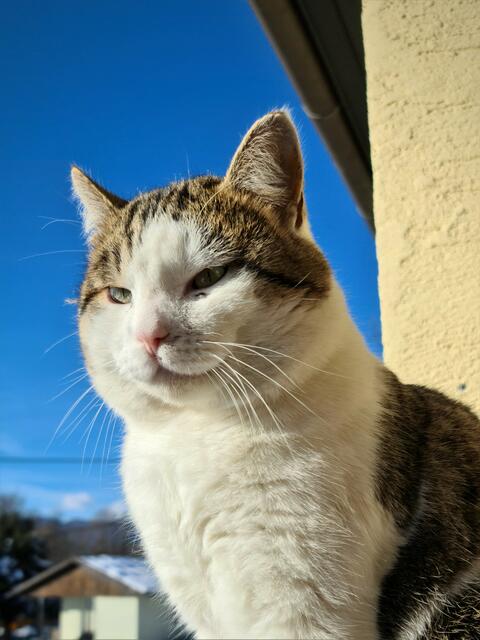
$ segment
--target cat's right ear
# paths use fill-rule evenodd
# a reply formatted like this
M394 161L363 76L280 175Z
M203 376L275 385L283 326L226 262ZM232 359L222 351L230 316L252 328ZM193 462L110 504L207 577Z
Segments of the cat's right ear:
M306 218L303 194L303 163L298 134L287 109L270 112L255 122L243 139L232 160L224 180L236 188L252 192L265 202L273 206L284 225L300 230Z
M115 215L118 210L125 206L128 202L108 191L95 182L77 167L72 165L71 172L71 178L73 193L80 205L84 231L88 241L92 238L102 221L106 216Z

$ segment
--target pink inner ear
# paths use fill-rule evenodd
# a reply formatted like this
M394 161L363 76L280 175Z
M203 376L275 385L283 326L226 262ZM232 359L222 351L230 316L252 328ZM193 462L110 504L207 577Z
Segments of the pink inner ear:
M288 114L283 111L275 111L268 114L256 122L245 136L236 153L227 172L226 179L238 188L250 191L266 202L276 207L282 214L289 213L288 225L292 225L292 218L297 212L296 205L301 194L303 179L303 164L297 132ZM303 218L302 216L297 224L301 225Z

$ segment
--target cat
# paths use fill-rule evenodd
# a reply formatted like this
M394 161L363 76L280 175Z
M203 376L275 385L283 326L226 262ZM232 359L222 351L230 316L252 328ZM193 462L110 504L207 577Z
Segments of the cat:
M430 389L401 383L366 347L347 310L344 297L325 258L311 235L303 193L304 170L298 135L287 110L277 110L256 121L239 146L224 178L206 176L180 181L126 201L112 194L73 166L73 190L80 203L89 250L88 266L79 297L78 323L85 363L98 394L125 420L121 473L129 512L139 532L147 558L185 626L199 638L358 640L480 638L480 423L468 408Z

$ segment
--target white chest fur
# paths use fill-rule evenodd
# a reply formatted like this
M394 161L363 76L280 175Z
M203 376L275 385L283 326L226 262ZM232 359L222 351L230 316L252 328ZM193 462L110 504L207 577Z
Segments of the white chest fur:
M132 425L127 430L122 468L124 486L132 517L139 530L148 557L161 582L186 624L202 638L301 638L370 640L375 637L375 607L379 581L386 568L394 529L371 495L369 475L349 460L356 444L334 447L328 443L328 430L313 446L296 438L289 441L273 434L255 435L233 420L190 413L157 425Z

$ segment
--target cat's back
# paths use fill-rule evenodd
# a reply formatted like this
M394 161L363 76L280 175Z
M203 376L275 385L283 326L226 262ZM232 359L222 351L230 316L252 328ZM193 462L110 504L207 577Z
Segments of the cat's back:
M478 640L480 637L480 579L464 588L459 594L451 596L446 604L434 617L431 627L422 640Z
M467 406L427 387L402 383L390 372L385 369L386 391L382 403L382 417L379 428L379 450L377 476L377 491L380 499L393 514L400 529L408 528L421 507L426 507L427 493L431 500L436 494L441 500L430 505L430 510L439 513L447 503L463 507L478 506L480 501L480 420Z
M393 638L400 628L411 629L414 638L439 639L445 637L480 638L479 620L471 630L474 635L452 635L455 629L468 629L466 622L480 611L480 597L474 585L480 578L480 421L468 407L434 390L414 385L404 385L390 372L386 371L387 388L379 434L379 450L377 474L377 492L379 500L392 514L403 539L394 567L384 579L380 604L379 623L385 638Z

